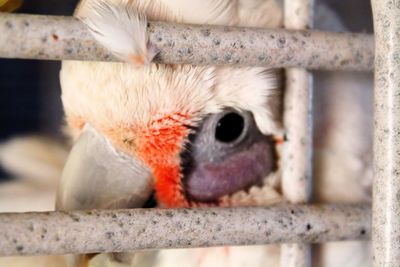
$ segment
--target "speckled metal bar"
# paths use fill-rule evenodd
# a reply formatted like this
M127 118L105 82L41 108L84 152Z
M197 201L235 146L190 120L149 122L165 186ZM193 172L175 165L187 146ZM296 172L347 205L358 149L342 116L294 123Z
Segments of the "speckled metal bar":
M285 198L292 203L304 203L308 202L311 194L312 174L312 94L313 83L312 74L305 69L294 68L286 69L286 85L284 99L284 123L286 138L283 148L282 181L282 188ZM295 30L300 30L311 29L313 26L314 0L285 0L284 5L284 20L285 28ZM281 254L281 266L290 267L309 267L312 265L311 260L311 247L307 244L283 244Z
M331 205L311 206L280 205L271 207L239 208L181 209L141 209L63 212L19 213L0 214L0 256L15 255L54 254L132 251L142 249L183 248L228 245L245 245L290 242L302 242L311 243L344 240L367 239L370 234L370 220L371 212L369 207L365 205Z
M373 266L378 267L400 266L400 27L400 2L388 0L372 0L376 44L375 73L375 108L374 121L375 125L374 148L374 173L373 196Z
M150 22L148 29L151 42L161 50L156 62L180 64L224 64L258 66L268 66L276 68L287 67L294 67L331 70L339 69L346 70L372 70L374 53L373 36L365 34L335 33L327 33L315 31L291 31L280 29L271 29L241 28L218 26L206 26L183 25L159 22ZM0 13L0 57L12 58L45 59L57 60L62 59L111 61L116 59L96 43L83 24L73 17L64 17L29 15L21 15Z

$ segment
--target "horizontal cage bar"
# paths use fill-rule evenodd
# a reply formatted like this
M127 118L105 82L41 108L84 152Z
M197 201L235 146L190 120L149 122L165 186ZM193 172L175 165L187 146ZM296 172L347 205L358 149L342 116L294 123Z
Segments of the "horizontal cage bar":
M316 243L343 240L367 239L370 235L370 223L371 211L368 205L288 205L287 204L268 207L179 209L148 209L54 212L8 213L0 214L0 255L66 254L73 253L118 252L146 249L205 247L225 245L249 245L275 243L288 243L297 242Z
M243 28L222 26L188 25L160 22L150 22L148 28L151 42L161 51L154 61L171 64L208 64L219 65L223 64L257 66L266 66L275 68L288 67L295 67L311 69L337 70L358 70L365 71L373 69L374 49L373 35L363 34L337 33L314 31L293 31L280 29ZM31 15L21 15L0 13L0 57L11 58L43 59L54 60L86 60L115 61L118 60L95 41L82 23L73 17L66 17Z

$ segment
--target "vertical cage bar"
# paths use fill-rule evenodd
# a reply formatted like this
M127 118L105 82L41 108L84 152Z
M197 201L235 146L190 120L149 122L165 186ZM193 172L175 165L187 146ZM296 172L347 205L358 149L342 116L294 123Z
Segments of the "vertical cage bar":
M312 136L312 76L310 72L304 69L294 68L286 69L286 85L284 101L284 124L287 140L284 145L283 151L282 189L286 199L293 203L304 203L309 200L311 191L311 182ZM313 24L313 14L314 0L285 0L284 5L284 18L285 28L296 30L302 30L312 28ZM282 246L281 259L281 266L294 267L307 267L311 266L311 247L306 244L285 244Z
M374 173L373 196L373 232L372 237L374 266L399 266L400 260L400 140L400 23L400 2L389 0L372 0L375 34L376 39L375 74L374 124L375 129L374 136Z

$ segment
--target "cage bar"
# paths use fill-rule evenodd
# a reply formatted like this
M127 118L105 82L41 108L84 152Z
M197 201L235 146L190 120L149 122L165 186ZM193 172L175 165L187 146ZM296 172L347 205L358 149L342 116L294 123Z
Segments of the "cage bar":
M283 148L282 181L282 190L286 199L292 203L305 203L309 201L311 192L312 176L312 90L313 85L312 78L312 74L305 69L294 68L286 69L286 85L284 99L284 123L286 138ZM309 29L313 27L314 0L285 0L284 5L284 17L285 29L302 30ZM283 244L281 254L281 266L294 267L307 267L311 266L311 246L299 243L297 244Z
M295 31L280 29L244 28L222 26L198 25L188 25L160 22L150 22L148 28L150 40L162 52L156 57L155 62L174 64L182 64L219 65L223 64L257 66L267 66L275 68L290 67L331 70L335 69L368 71L373 69L374 47L373 36L365 34L337 33L329 33L317 31ZM0 12L0 57L13 58L60 60L84 60L117 61L114 57L94 40L83 24L75 18L71 17L8 14Z
M374 103L375 107L374 122L375 126L374 145L374 173L373 196L373 252L374 266L398 266L400 261L400 203L399 199L400 193L400 89L399 85L400 79L400 63L399 59L400 45L399 27L400 23L400 12L398 1L382 0L373 0L372 2L376 42L375 75L375 96Z
M292 243L283 249L284 266L310 266L309 247L306 243L318 243L343 240L364 240L370 236L371 229L370 224L371 211L368 205L280 205L268 207L191 209L151 209L55 212L10 213L0 214L0 256L108 252L120 252L145 249L184 248L231 245L250 245L276 243ZM174 64L189 64L218 65L223 64L331 70L356 70L367 71L373 69L374 41L372 35L301 30L310 26L311 0L288 0L285 16L294 16L287 21L294 30L246 28L200 25L187 25L159 22L150 22L148 28L151 42L161 50L155 62ZM395 18L400 16L392 1L372 0L377 33L376 84L376 118L373 238L374 244L375 266L391 266L400 261L399 234L397 230L400 223L399 208L396 198L400 190L397 143L400 123L396 119L400 94L396 90L396 83L399 79L397 51L399 38L395 33ZM8 14L0 13L0 57L54 60L85 60L118 61L103 48L94 40L80 21L71 17ZM312 81L307 71L299 69L289 69L286 99L302 99L295 106L286 105L286 118L292 112L296 112L296 122L289 122L288 139L300 156L295 161L292 176L285 181L296 182L297 190L289 193L290 187L283 185L285 196L293 203L307 202L310 191L310 163L311 127L310 110ZM295 16L297 8L309 7Z
M0 256L22 255L109 252L119 252L149 249L202 247L228 245L254 245L258 244L298 242L314 243L343 240L367 239L370 234L370 223L371 209L365 205L278 205L269 207L239 208L159 209L99 210L90 211L56 212L6 213L0 215Z

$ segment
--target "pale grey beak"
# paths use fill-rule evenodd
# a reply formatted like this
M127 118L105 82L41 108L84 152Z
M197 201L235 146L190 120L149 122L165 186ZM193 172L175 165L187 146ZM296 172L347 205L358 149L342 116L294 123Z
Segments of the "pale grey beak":
M150 170L141 161L134 157L125 154L115 149L107 139L90 126L85 126L85 128L73 147L64 168L58 191L56 207L57 210L77 210L90 209L135 208L142 207L151 195L153 187L153 180Z

